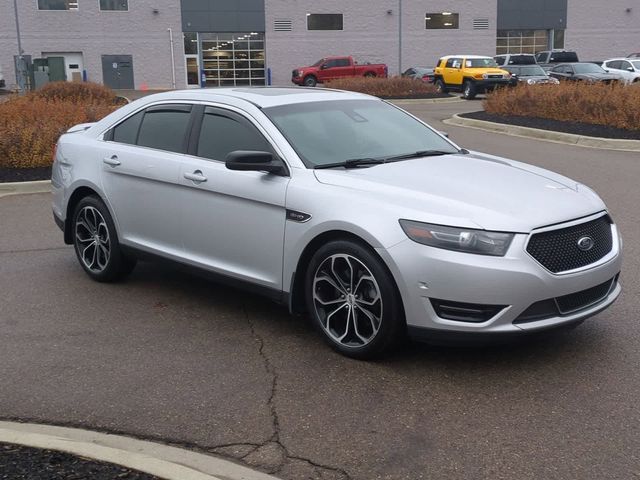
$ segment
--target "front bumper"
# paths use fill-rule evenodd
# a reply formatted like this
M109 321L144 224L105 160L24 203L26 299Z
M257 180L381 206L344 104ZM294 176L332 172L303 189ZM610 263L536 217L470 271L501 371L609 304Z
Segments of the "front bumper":
M597 302L568 314L546 315L542 318L522 322L521 315L535 303L581 292L610 281L620 273L622 261L621 242L616 232L612 253L601 263L597 263L592 267L573 272L558 274L551 273L531 257L525 249L529 235L517 234L504 258L463 253L430 247L416 243L408 239L388 249L377 250L392 270L402 298L409 332L422 332L459 333L463 336L497 334L513 335L539 331L577 323L603 310L613 303L622 291L618 281L612 283L610 290ZM485 321L459 321L439 317L430 299L434 299L471 304L505 306L497 314Z
M493 90L498 87L505 86L512 86L517 85L517 80L514 80L513 77L510 79L491 79L475 80L475 84L477 92L484 92Z

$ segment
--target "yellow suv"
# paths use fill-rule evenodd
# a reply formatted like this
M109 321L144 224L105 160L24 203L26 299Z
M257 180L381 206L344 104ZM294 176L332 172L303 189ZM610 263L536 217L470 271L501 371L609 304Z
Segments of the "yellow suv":
M434 83L439 92L446 93L450 90L461 91L464 99L473 99L477 94L492 90L499 86L513 85L517 84L508 71L500 69L493 58L489 57L473 55L451 55L439 58L434 74Z

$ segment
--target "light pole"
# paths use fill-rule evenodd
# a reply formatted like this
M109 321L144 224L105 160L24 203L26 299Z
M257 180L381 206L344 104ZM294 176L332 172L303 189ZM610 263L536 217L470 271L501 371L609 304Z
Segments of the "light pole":
M20 93L24 93L25 87L25 73L26 67L25 69L21 39L18 10L17 1L18 0L14 0L14 11L16 27L18 48L18 53L17 62L15 62L16 73L16 77Z
M398 65L399 75L403 74L402 73L402 0L397 0L399 1L398 16L398 44L399 48L398 57Z

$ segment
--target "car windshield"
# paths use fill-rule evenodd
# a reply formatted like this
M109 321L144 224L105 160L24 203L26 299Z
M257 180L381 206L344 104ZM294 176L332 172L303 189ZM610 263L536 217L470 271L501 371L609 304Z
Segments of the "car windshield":
M415 153L421 151L439 151L447 153L458 153L457 149L447 141L429 128L403 111L384 102L376 100L344 100L338 101L312 102L278 106L262 109L286 138L304 162L309 168L356 159L377 159Z
M467 59L465 64L467 68L478 68L497 67L497 64L493 58L481 58L477 59Z
M573 66L575 73L581 74L596 73L606 73L604 69L598 65L594 64L574 64Z
M537 65L531 65L533 66L512 67L506 68L511 72L519 76L546 76L546 73L543 68Z
M321 59L313 64L312 67L317 67L324 63L325 61L324 57L323 59Z

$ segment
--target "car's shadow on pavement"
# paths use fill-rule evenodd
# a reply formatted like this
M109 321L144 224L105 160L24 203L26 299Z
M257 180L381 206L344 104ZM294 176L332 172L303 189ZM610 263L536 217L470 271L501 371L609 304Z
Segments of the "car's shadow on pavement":
M257 294L225 285L208 277L170 264L142 262L127 283L157 290L162 294L184 302L183 309L193 305L234 311L238 318L238 323L243 329L248 316L264 338L265 348L274 349L287 349L289 355L295 355L296 350L317 358L335 357L347 362L357 362L332 351L312 324L308 315L290 315L287 308ZM372 362L376 365L400 368L404 365L442 365L454 370L480 369L484 366L491 370L541 367L550 363L561 365L579 361L582 355L606 352L611 346L611 341L605 330L599 326L596 318L575 328L508 341L483 345L432 344L406 339L393 351ZM216 323L217 319L214 313L207 321ZM300 350L292 348L291 342L298 343ZM181 320L188 324L188 315ZM162 308L165 302L160 302L158 308Z

